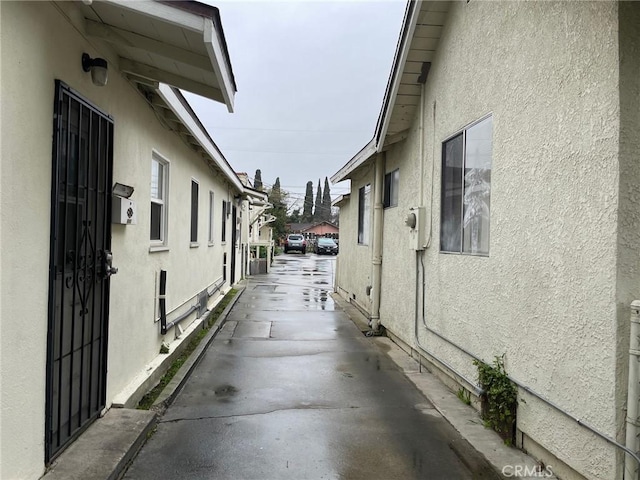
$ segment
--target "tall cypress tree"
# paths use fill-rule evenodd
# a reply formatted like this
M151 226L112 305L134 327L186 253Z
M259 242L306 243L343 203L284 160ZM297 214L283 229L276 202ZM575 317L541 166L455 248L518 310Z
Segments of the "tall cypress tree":
M280 239L284 237L286 232L286 219L287 215L286 208L286 195L281 190L279 177L278 177L268 195L269 201L274 207L269 212L277 219L273 222L272 226L275 238Z
M313 218L314 222L318 222L322 221L322 195L320 179L319 178L318 183L315 204Z
M323 220L327 221L331 221L331 197L329 184L327 176L325 179L322 200L322 206Z
M263 189L263 185L261 177L261 170L257 169L255 173L254 180L254 188L257 190L261 190Z
M304 223L312 222L313 218L313 182L309 181L306 185L306 192L304 201L302 217L301 221Z

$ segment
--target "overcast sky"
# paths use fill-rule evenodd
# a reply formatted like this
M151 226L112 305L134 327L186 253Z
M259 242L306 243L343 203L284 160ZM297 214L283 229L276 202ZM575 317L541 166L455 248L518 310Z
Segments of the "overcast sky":
M219 8L237 87L234 113L228 113L225 106L190 94L185 94L201 121L236 172L247 172L252 181L257 168L261 170L263 183L268 187L279 177L282 189L289 192L290 202L301 208L307 181L313 181L315 198L317 182L333 175L372 138L390 71L406 4L404 0L376 1L334 1L312 2L299 0L283 2L265 1L206 1ZM330 186L333 198L348 191L348 182Z

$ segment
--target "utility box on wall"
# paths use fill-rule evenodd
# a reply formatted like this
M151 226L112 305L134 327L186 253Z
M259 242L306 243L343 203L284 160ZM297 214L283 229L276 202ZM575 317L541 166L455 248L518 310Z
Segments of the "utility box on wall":
M133 225L137 224L137 209L136 202L129 199L116 196L112 196L112 223L116 224Z
M425 225L425 207L411 207L409 211L406 222L407 226L411 227L410 234L410 248L413 250L423 250L426 248Z

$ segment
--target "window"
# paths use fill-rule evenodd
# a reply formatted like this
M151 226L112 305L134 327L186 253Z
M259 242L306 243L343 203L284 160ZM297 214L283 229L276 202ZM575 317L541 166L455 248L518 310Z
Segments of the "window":
M492 143L492 116L473 124L452 138L443 143L442 158L441 225L440 240L442 252L489 255L490 197L491 185Z
M150 239L153 244L158 245L166 245L167 233L168 174L169 164L165 161L154 154L151 164L151 192Z
M199 187L198 183L194 180L192 180L191 185L191 217L190 240L192 244L197 243L198 239L198 207Z
M384 184L384 195L383 204L384 208L393 207L398 205L399 172L399 169L397 169L385 175Z
M224 242L226 241L226 227L227 207L227 203L224 199L222 202L222 214L221 235L221 241Z
M209 195L209 227L208 240L210 246L214 243L214 211L215 207L214 196L214 192L210 190Z
M371 185L367 183L367 185L359 189L359 199L358 222L358 244L368 245L369 241L370 207Z

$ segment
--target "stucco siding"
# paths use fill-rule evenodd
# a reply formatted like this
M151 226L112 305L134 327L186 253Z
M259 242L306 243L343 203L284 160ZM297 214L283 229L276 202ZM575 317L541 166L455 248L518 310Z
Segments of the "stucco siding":
M222 258L224 250L230 252L230 222L226 244L220 242L221 200L232 200L235 193L178 136L163 126L141 94L118 72L116 59L110 56L108 48L89 43L78 29L72 26L73 2L64 2L57 6L48 2L2 2L0 40L2 50L1 123L0 232L2 245L0 261L1 291L0 437L1 443L0 478L38 478L44 470L44 460L49 252L51 213L51 181L54 85L56 79L60 79L114 119L113 180L136 188L132 198L137 204L137 225L112 225L112 250L118 271L111 279L106 406L158 355L161 343L174 341L174 330L161 337L155 311L158 274L161 268L167 270L167 310L193 305L192 298L222 276ZM168 251L149 252L151 161L154 150L170 161ZM109 62L109 81L106 87L95 87L80 65L83 51L95 56L105 56ZM190 241L191 178L199 181L198 248L192 248ZM209 190L215 191L215 240L212 246L208 245ZM193 322L194 314L183 326Z
M371 206L370 215L373 216L373 166L370 163L355 173L355 178L351 180L351 197L340 205L340 229L339 252L336 268L336 284L340 289L340 293L348 300L355 303L367 313L371 314L371 299L366 290L371 284L372 260L371 254L372 240L372 232L370 232L368 245L358 244L358 215L359 207L358 193L360 188L368 184L372 184L371 197Z
M384 209L382 280L380 315L384 325L406 341L409 345L413 345L416 289L416 267L418 259L416 251L412 249L409 235L410 229L405 223L410 208L423 205L420 199L420 168L418 151L416 150L418 133L417 120L410 131L410 139L395 145L385 153L385 174L399 168L398 206Z
M400 166L400 207L385 210L383 269L382 323L410 345L415 345L413 335L416 271L415 256L403 246L409 230L401 224L410 206L424 205L434 230L431 245L423 254L425 269L425 322L433 329L487 362L504 353L508 374L612 438L619 438L623 420L621 384L626 382L619 333L624 333L628 314L627 301L639 295L640 282L637 255L637 200L630 190L625 199L617 194L622 174L637 183L637 158L630 158L638 139L630 140L628 168L619 165L620 114L618 48L618 8L616 3L482 2L452 3L425 88L423 140L416 119L404 146L396 146L387 153L387 170ZM441 160L442 142L486 115L493 116L490 249L489 256L445 254L439 252ZM535 398L522 394L518 425L523 432L589 478L614 478L618 473L613 449L561 414L557 414ZM420 327L420 342L471 380L478 378L471 357ZM629 93L637 107L637 83ZM636 117L629 119L630 132L638 126ZM422 141L424 164L419 163ZM621 243L629 247L626 253L620 250ZM422 189L417 180L423 172Z

